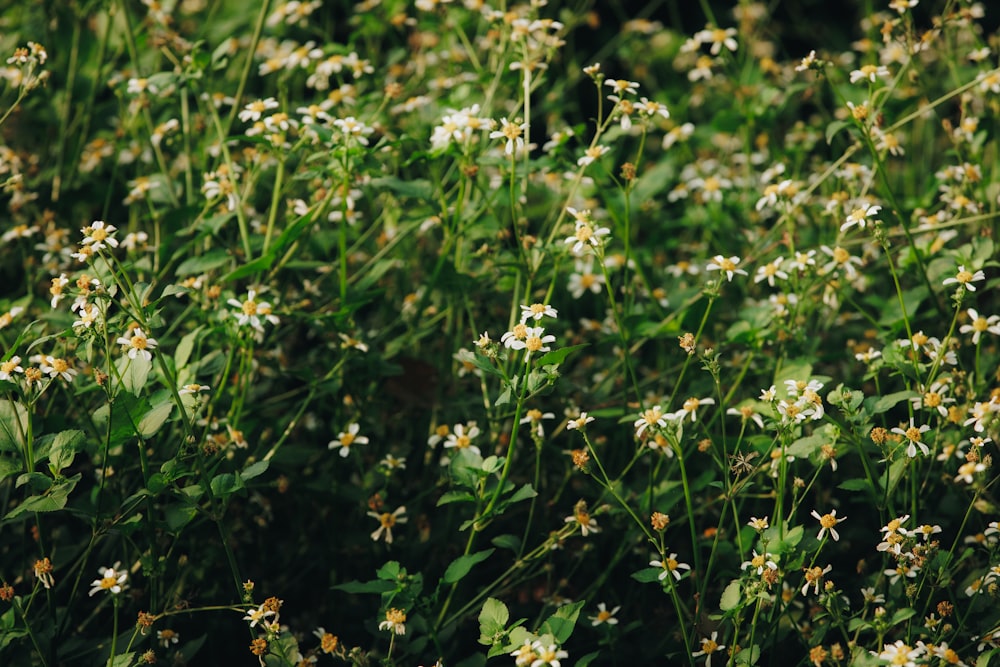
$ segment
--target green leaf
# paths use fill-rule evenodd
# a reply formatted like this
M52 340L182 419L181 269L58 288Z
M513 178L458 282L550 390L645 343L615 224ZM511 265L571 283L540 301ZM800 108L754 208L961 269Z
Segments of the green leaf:
M806 459L810 458L819 452L822 445L831 443L831 438L823 434L814 434L799 439L795 441L786 449L786 453L798 459Z
M83 431L77 430L67 430L56 434L50 446L50 452L48 456L50 468L56 474L60 472L71 464L79 448L84 439L84 435Z
M175 272L178 277L201 274L214 270L231 262L232 258L228 251L220 248L216 248L202 255L190 258L182 262L178 267Z
M850 122L843 120L837 120L830 123L826 128L825 135L827 144L830 145L835 135L845 128L851 126Z
M741 601L741 584L739 579L731 581L723 591L720 602L720 608L724 611L729 611L737 608Z
M69 494L83 475L78 474L72 477L57 482L46 494L29 497L6 515L5 520L13 519L25 513L32 512L36 513L57 511L63 509L67 503Z
M135 652L130 652L128 653L121 654L114 656L112 663L112 667L131 667Z
M396 585L393 581L374 580L367 582L352 581L340 584L331 587L335 590L340 590L348 593L357 594L380 594L391 591L396 590Z
M894 613L890 622L890 627L898 624L916 615L917 611L912 608L899 609L896 613Z
M535 360L535 366L538 367L548 365L557 365L562 363L569 354L588 346L588 344L580 344L554 350L546 353Z
M516 553L520 550L521 544L521 539L515 535L509 534L503 534L495 537L491 539L491 543L498 548L507 549Z
M261 460L245 468L240 474L244 482L251 479L258 477L268 470L269 466L269 460Z
M142 418L138 424L138 428L139 432L143 437L147 438L153 435L158 431L169 416L175 406L171 401L167 401L151 408Z
M491 548L474 553L461 556L454 560L448 567L442 577L442 582L449 584L455 583L464 578L475 565L487 559L496 549Z
M28 418L27 410L21 403L9 400L2 400L0 404L0 451L10 451L20 453L24 446L24 434L27 430Z
M243 489L244 487L242 478L238 472L236 473L222 473L214 477L211 481L211 489L215 495L224 497Z
M586 667L601 655L600 651L596 651L585 655L577 660L574 667Z
M530 483L527 483L522 486L506 501L511 504L535 497L538 495Z
M854 478L843 481L836 487L843 490L855 492L860 491L873 491L871 483L865 478Z
M542 624L539 632L543 634L551 634L560 645L566 642L571 636L581 610L586 601L582 600L566 605L560 608Z
M659 581L659 575L663 572L663 568L645 568L645 569L635 572L630 576L634 579L642 583L650 583Z
M884 413L891 409L902 401L919 396L917 392L907 390L893 393L885 396L879 397L872 396L864 401L864 407L866 412L870 415L875 415Z
M391 581L395 582L401 575L401 571L404 575L406 573L401 568L399 562L395 561L389 561L376 571L376 575L379 579Z
M996 648L986 653L980 654L977 659L976 663L976 667L988 667L992 662L992 658L996 656L1000 655L1000 648Z
M204 327L201 326L183 336L175 349L174 355L175 367L179 371L187 366L190 357L196 343Z
M1 482L10 477L19 474L22 470L22 463L20 459L14 457L0 456L0 482Z
M789 362L782 366L781 370L775 377L774 384L777 389L777 393L778 397L787 396L787 391L784 384L786 380L807 381L812 377L812 365L807 361L798 360L800 361Z
M117 365L122 382L122 386L130 393L137 396L141 391L147 382L149 373L152 367L152 362L142 357L138 357L134 359L124 356L118 360Z
M169 530L173 532L178 532L192 520L196 514L196 507L186 504L168 505L164 510L164 519Z
M436 505L439 506L456 502L473 502L476 500L475 496L470 493L462 491L448 491L441 496Z
M369 183L370 186L376 188L385 188L403 196L430 201L433 199L433 187L431 182L425 179L411 179L403 180L396 177L388 176L372 179Z
M488 598L478 616L481 636L479 642L485 645L495 645L501 638L509 618L509 611L504 603L494 598Z

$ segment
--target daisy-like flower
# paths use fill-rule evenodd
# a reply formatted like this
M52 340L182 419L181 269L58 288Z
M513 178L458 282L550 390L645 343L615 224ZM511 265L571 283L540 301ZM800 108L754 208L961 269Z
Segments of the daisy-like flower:
M178 395L197 394L210 390L210 386L196 383L190 383L184 385L178 389Z
M137 326L130 329L127 335L116 339L116 343L122 345L128 349L127 355L131 360L140 357L148 361L152 358L151 350L156 348L158 344L157 340L149 337L144 333L140 327Z
M550 420L555 418L554 412L543 412L537 409L529 409L519 423L520 425L529 424L534 434L540 437L544 437L544 431L543 420Z
M840 231L843 232L855 225L863 229L865 228L871 217L877 215L881 210L881 206L875 205L870 205L866 202L860 202L858 206L847 216L846 221L840 226Z
M378 520L380 525L375 531L371 533L371 540L376 541L384 535L386 544L392 544L393 540L392 529L398 524L402 524L406 523L408 519L405 515L406 510L405 506L401 506L391 513L387 512L368 512L367 515Z
M667 416L662 412L662 408L657 405L643 411L639 419L635 420L634 425L636 438L641 438L646 429L652 426L657 426L661 428L666 427L666 423Z
M125 570L119 570L120 562L117 562L111 567L99 569L100 577L91 583L91 589L88 595L92 596L100 592L105 591L113 595L119 594L127 588L128 572Z
M530 663L530 667L561 667L561 659L568 658L568 652L559 648L555 644L545 645L540 640L536 640L531 647L536 656L534 661Z
M775 287L775 279L787 280L789 275L780 268L784 258L780 257L772 261L759 267L755 273L754 282L759 283L766 280L769 286Z
M883 65L865 65L860 68L850 73L850 83L856 83L866 81L870 83L875 83L880 78L886 78L891 75L887 67Z
M905 429L898 427L891 429L891 432L905 437L909 442L906 451L908 457L913 459L916 455L917 447L919 447L921 452L926 456L930 453L928 446L922 442L922 434L930 430L929 426L925 424L918 427L914 425L913 419L911 417L909 427Z
M518 667L529 667L535 662L538 657L534 650L531 639L525 639L523 644L508 655L515 658L515 665Z
M804 272L816 265L815 257L817 253L813 248L805 252L796 252L794 256L791 258L792 266L800 272Z
M609 79L604 82L604 85L611 87L615 95L620 95L623 93L637 94L639 83L620 79Z
M699 406L704 405L714 405L715 402L713 398L701 398L691 397L684 401L680 410L673 414L674 417L683 421L685 417L690 416L690 419L693 423L696 419L696 411Z
M829 573L832 569L832 565L828 564L824 569L817 566L810 568L805 568L804 573L805 583L801 590L801 595L806 595L810 586L812 586L815 595L819 594L820 585L825 574Z
M171 629L157 630L157 639L163 648L168 648L172 645L175 645L179 643L179 633Z
M651 117L658 115L667 120L670 116L669 111L665 105L642 97L639 102L634 105L635 109L641 112L647 117Z
M71 382L78 372L75 368L71 367L65 359L54 357L50 355L43 355L39 361L39 370L44 374L52 378L60 377L67 382Z
M976 286L972 284L973 282L985 280L985 275L982 270L978 270L973 273L967 270L964 265L960 265L955 276L942 281L943 285L957 284L962 287L971 292L976 291Z
M51 589L54 584L54 579L52 574L53 568L50 558L46 557L35 562L33 570L35 576L46 589Z
M855 267L863 264L862 259L852 255L845 249L839 246L832 249L824 245L820 249L832 259L822 267L824 273L829 273L837 269L843 270L845 277L849 280L854 280L858 274Z
M566 425L566 430L576 430L585 428L586 424L593 422L596 418L589 416L587 412L581 412L577 418L569 419Z
M405 611L395 608L390 608L385 613L385 620L379 624L379 630L389 630L396 635L405 635L406 630L405 625L407 618Z
M676 581L680 581L682 575L681 570L690 570L691 568L689 564L678 562L676 553L670 553L664 561L656 560L651 560L649 563L650 567L661 568L662 572L657 577L659 581L665 580L668 575L673 577Z
M571 251L575 256L581 256L585 251L600 247L604 237L611 233L608 227L601 227L594 222L589 209L580 211L568 206L565 210L575 218L575 227L574 234L563 241L567 244L573 244Z
M755 411L752 406L749 405L738 408L731 408L727 409L726 414L740 417L744 422L748 421L752 421L760 428L764 427L763 418Z
M946 395L951 387L948 383L940 381L936 381L920 396L910 399L915 409L930 409L935 410L943 417L948 417L948 412L947 405L955 402L955 399Z
M971 308L966 311L971 323L962 325L959 329L960 333L973 333L972 339L973 345L978 345L982 334L986 332L996 335L1000 335L1000 316L996 315L992 315L985 317L979 314L977 310Z
M239 113L238 117L243 122L254 122L259 121L263 113L270 110L279 108L279 104L276 99L269 97L269 98L256 100L246 105Z
M816 540L822 540L828 530L834 542L839 540L839 534L835 527L839 523L845 521L846 517L837 518L835 508L829 513L821 516L815 509L810 514L819 521L821 528L817 536Z
M267 607L266 603L262 603L258 608L249 610L243 618L243 620L250 622L250 627L252 628L256 627L259 623L266 623L266 619L277 614L273 609Z
M340 449L339 455L346 458L350 452L350 448L354 445L361 445L369 443L369 438L365 436L359 435L360 427L358 423L351 423L346 432L340 432L335 440L328 443L328 450Z
M14 374L23 374L25 369L20 365L21 357L15 355L6 361L0 363L0 380L14 382Z
M883 649L877 656L879 659L887 661L890 665L902 667L916 667L917 662L922 656L924 652L920 647L912 648L904 643L902 640L898 640L893 644L884 644ZM876 655L873 650L871 655Z
M502 118L500 128L491 132L488 138L495 139L506 139L504 151L506 155L513 155L515 151L520 152L524 147L524 139L523 135L527 128L526 123L515 124L510 122L507 118Z
M519 338L515 335L504 341L504 337L514 333L513 331L505 333L501 340L508 348L516 350L526 349L525 360L526 364L530 359L531 354L535 352L548 352L551 348L546 344L556 340L554 335L544 335L544 327L524 327L524 338Z
M960 466L957 474L954 479L955 482L963 482L971 485L974 481L974 474L986 471L986 466L982 462L968 461Z
M692 653L692 657L706 656L705 667L711 667L711 662L713 654L726 648L726 646L718 643L718 631L712 631L710 638L701 638L701 646L700 650Z
M620 622L614 615L622 608L619 606L615 606L612 610L607 610L606 603L602 602L597 605L598 611L596 615L589 618L593 627L604 624L611 625L616 625Z
M741 259L736 256L726 258L721 255L716 255L711 262L707 264L706 269L710 271L720 271L725 273L728 281L732 281L734 275L738 274L744 276L748 275L746 271L738 268Z
M453 432L448 434L444 446L445 448L463 450L469 450L477 455L481 455L480 449L476 446L472 444L472 440L480 434L480 429L472 421L469 425L457 424L453 427Z
M270 303L256 300L257 292L249 288L246 300L242 302L234 298L228 299L227 304L237 309L237 324L242 327L248 325L257 331L263 333L262 318L273 325L279 324L280 320L272 312L272 307Z
M767 517L759 518L755 517L751 517L747 524L749 526L753 528L758 532L762 532L769 528L769 518Z
M574 272L570 274L567 288L572 296L577 299L581 298L588 290L594 294L599 294L605 282L605 277L603 273L594 273L594 260L592 256L583 258L579 258L575 260Z
M538 321L545 317L557 318L558 314L557 310L550 305L539 303L535 303L530 305L521 305L521 322L526 323L530 319Z
M756 550L753 550L753 556L750 560L746 561L741 564L741 570L746 570L750 568L754 569L757 575L763 575L765 569L775 571L777 570L777 565L772 554L766 552L762 554L758 554Z
M564 518L564 522L568 524L575 523L579 525L582 536L586 537L588 534L601 532L596 520L590 515L585 501L581 500L575 504L573 515Z
M120 243L112 236L117 228L102 221L94 221L88 227L81 228L81 232L85 235L80 245L89 247L91 251L97 251L109 246L116 249Z
M585 150L584 156L580 157L577 161L577 166L588 166L605 154L610 150L608 147L599 145L590 147Z
M710 53L713 55L719 55L723 47L732 52L737 51L738 45L735 39L738 31L734 28L707 28L699 32L694 35L696 41L701 44L710 44Z
M374 132L373 128L357 120L353 117L347 117L342 119L338 118L333 121L334 126L338 128L345 137L352 137L359 143L365 146L369 145L369 141L367 137Z

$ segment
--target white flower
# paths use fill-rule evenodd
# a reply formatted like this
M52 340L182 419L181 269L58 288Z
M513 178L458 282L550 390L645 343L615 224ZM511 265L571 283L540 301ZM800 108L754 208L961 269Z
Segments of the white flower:
M545 317L557 318L558 314L557 310L550 305L539 303L535 303L527 306L523 305L520 306L521 312L521 322L526 324L529 319L538 321Z
M91 596L102 591L106 591L113 595L117 595L127 588L128 574L127 570L119 570L120 562L116 562L112 567L104 568L99 569L100 577L92 582L89 594Z
M102 221L98 220L93 222L88 226L81 229L84 237L81 243L82 246L89 246L92 251L100 250L110 245L113 249L118 247L118 242L112 235L117 228Z
M501 118L501 128L493 131L489 134L489 138L494 139L506 139L505 148L506 155L513 155L515 151L521 151L524 146L524 140L523 135L527 128L526 123L515 124L510 122L507 118Z
M248 104L240 111L238 116L241 121L246 122L255 122L259 120L264 112L273 109L277 109L279 106L278 101L270 97L262 100L258 99Z
M270 303L263 301L256 301L257 292L249 288L246 301L241 302L234 298L229 299L227 303L240 311L237 316L237 323L239 327L248 325L262 334L264 330L261 322L261 318L276 326L280 321L272 312Z
M712 271L717 270L725 273L728 281L732 281L734 275L739 274L744 276L748 276L747 271L737 268L741 260L738 256L734 256L726 258L721 255L716 255L711 262L707 264L706 269Z
M602 602L598 604L598 611L596 615L589 618L593 627L603 624L616 625L620 622L614 616L621 608L619 605L610 610L608 610L605 603Z
M963 287L972 292L976 291L976 287L972 283L975 281L980 281L985 279L985 275L982 270L978 270L973 273L967 270L964 265L960 265L955 276L944 280L942 284L946 285L953 284L958 284Z
M911 418L909 427L905 430L900 427L891 428L891 432L905 437L909 442L906 450L908 458L914 458L916 455L916 448L919 447L922 453L926 456L930 453L927 445L922 442L922 434L930 430L929 426L925 424L917 428L914 424L913 418Z
M645 410L638 419L634 421L635 434L637 438L641 437L648 427L657 426L662 428L666 426L667 415L662 412L662 408L658 405Z
M840 226L840 231L843 232L857 224L860 228L864 229L870 218L881 211L881 207L877 205L870 205L866 202L860 202L858 206L847 216L846 221Z
M985 317L979 314L977 310L971 308L967 310L967 314L970 319L970 323L963 325L959 328L960 333L973 333L972 339L973 345L979 345L982 332L987 332L996 335L1000 335L1000 316L996 315L992 315Z
M374 518L380 522L379 528L371 533L371 540L376 541L384 535L386 544L391 544L393 541L392 528L399 524L406 523L408 519L404 515L406 511L405 506L401 506L391 513L387 512L368 512L367 515Z
M583 429L585 425L595 421L594 417L589 416L587 412L581 412L578 418L569 419L566 426L567 430Z
M328 443L328 449L332 450L340 448L340 457L347 457L350 452L350 447L356 444L360 445L369 443L369 437L359 435L360 427L358 423L351 423L346 431L339 433L336 439Z
M677 553L670 553L664 561L656 560L649 561L649 566L657 568L661 568L662 572L657 576L658 580L663 581L668 575L673 577L676 581L680 581L682 575L680 570L691 570L690 564L677 562Z
M117 338L116 343L125 346L128 350L127 354L130 359L134 359L140 357L148 361L152 358L151 350L156 348L158 344L157 339L149 338L139 327L135 327L129 330L128 335Z
M883 65L863 65L860 69L850 72L850 83L856 83L866 81L873 83L877 82L878 78L887 78L890 74L888 68Z
M701 650L692 653L692 657L706 656L705 667L711 667L712 654L727 647L717 643L718 635L718 631L713 631L710 638L703 638L701 641Z
M835 527L839 523L845 521L846 517L836 518L837 511L834 509L829 513L821 516L815 509L810 514L820 522L821 528L816 537L817 540L822 540L828 530L834 541L839 541L839 534Z

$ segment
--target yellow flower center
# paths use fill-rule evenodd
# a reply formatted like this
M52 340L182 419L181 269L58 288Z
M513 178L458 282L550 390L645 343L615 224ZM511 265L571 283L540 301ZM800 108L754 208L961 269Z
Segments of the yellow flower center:
M455 443L455 448L461 449L468 448L471 444L471 440L468 436L463 434L457 437Z
M52 360L51 365L56 372L60 374L66 372L69 368L67 363L65 360L57 358Z
M764 566L766 561L764 555L756 555L751 560L751 565L755 568L760 568Z
M920 429L914 426L910 426L905 432L906 437L910 440L914 442L920 442Z
M737 269L736 264L727 258L724 258L719 261L720 268L724 271L733 271ZM708 189L707 184L706 185L706 189Z
M101 589L105 590L109 590L116 586L118 582L116 577L112 576L106 576L101 579L100 584Z
M972 324L973 330L978 332L982 332L986 331L989 325L987 319L982 317L978 317Z
M537 336L530 336L525 340L526 349L530 352L535 352L541 350L543 344L541 338Z
M350 447L353 442L355 441L356 437L354 434L348 432L343 434L340 439L342 447Z
M93 228L91 231L91 236L97 243L104 240L108 237L107 231L103 228Z
M380 521L381 525L385 528L390 529L396 525L397 519L393 514L387 512L380 515Z
M959 283L964 284L971 282L973 279L973 274L966 270L962 270L956 275L956 279Z
M257 305L255 301L249 299L243 303L241 308L243 313L248 316L253 316L257 314Z
M924 399L926 406L931 407L936 407L941 405L942 399L940 395L936 392L929 392L925 394Z
M833 252L833 258L835 262L839 264L843 264L847 262L850 258L849 252L840 247L836 247Z
M828 529L833 527L837 524L837 520L835 516L831 514L826 514L821 517L820 521L821 527Z

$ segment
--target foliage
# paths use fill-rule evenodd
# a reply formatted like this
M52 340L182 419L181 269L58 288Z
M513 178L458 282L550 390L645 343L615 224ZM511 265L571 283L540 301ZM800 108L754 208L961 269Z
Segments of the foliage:
M0 654L4 665L195 663L529 665L592 664L988 664L1000 651L1000 535L992 455L1000 436L997 141L1000 75L985 5L964 0L867 2L849 50L816 42L814 51L794 54L764 3L740 2L723 14L700 2L706 28L690 34L644 17L601 26L603 3L416 0L237 2L104 0L7 9L0 103L0 175L5 205L0 332Z

